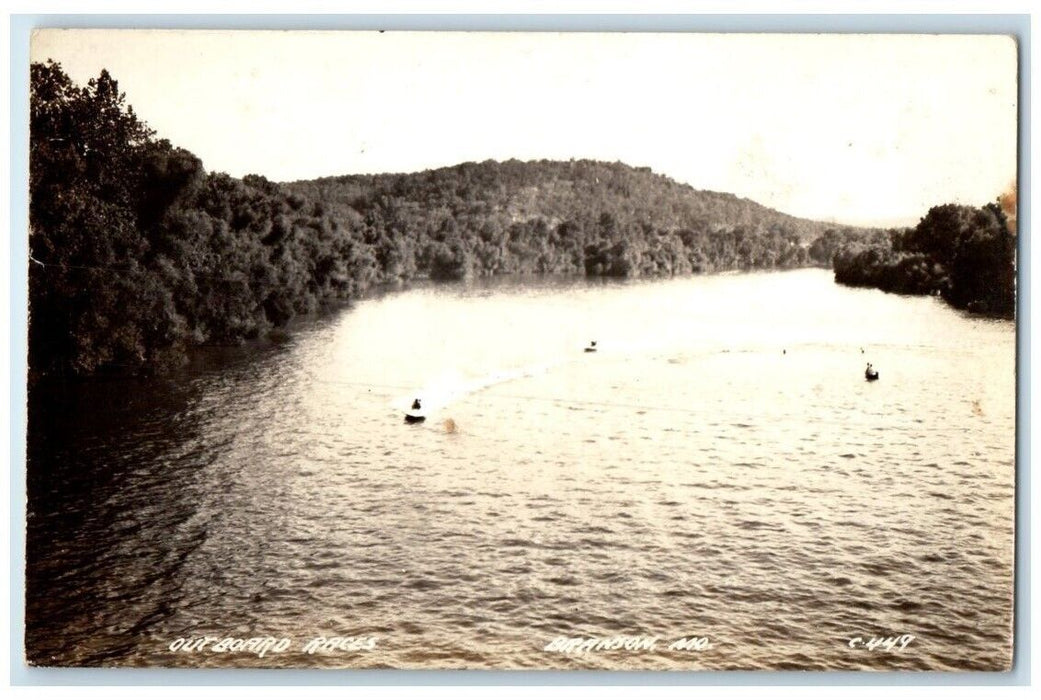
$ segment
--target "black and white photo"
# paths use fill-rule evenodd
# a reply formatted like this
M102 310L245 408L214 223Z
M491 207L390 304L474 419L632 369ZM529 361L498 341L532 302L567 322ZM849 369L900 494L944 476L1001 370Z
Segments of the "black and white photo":
M993 34L812 34L41 29L32 35L29 92L28 352L25 557L25 662L32 667L693 671L1007 671L1012 667L1016 533L1017 136L1019 47L1013 37Z

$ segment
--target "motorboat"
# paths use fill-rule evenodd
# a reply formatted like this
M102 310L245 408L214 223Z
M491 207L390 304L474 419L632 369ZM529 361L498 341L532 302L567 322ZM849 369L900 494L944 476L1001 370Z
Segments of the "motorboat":
M420 398L415 398L409 410L405 414L405 423L411 424L422 423L426 418L425 414L423 413Z

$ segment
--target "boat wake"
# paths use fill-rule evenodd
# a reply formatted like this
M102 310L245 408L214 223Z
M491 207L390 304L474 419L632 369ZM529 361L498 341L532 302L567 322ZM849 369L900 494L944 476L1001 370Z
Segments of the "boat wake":
M496 371L480 377L467 377L456 372L447 373L431 381L411 394L397 397L392 402L392 407L401 412L410 412L413 400L420 399L423 413L427 415L444 409L450 405L473 394L491 387L508 382L542 375L566 362L563 361L531 365L526 367Z

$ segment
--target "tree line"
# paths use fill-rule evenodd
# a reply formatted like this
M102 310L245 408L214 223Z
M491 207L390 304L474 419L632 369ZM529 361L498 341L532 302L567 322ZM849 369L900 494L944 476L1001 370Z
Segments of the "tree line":
M872 240L843 245L834 258L835 280L840 283L853 286L869 286L896 293L938 295L955 307L979 313L1008 318L1014 318L1016 295L1016 247L1014 197L1007 195L997 201L980 207L951 204L932 207L914 228L890 231Z
M192 345L235 343L260 336L326 304L351 300L373 286L422 278L451 280L483 275L556 273L627 277L830 265L836 252L851 241L867 241L878 233L797 219L733 195L695 190L644 168L594 161L482 162L409 174L347 176L279 184L255 174L240 178L206 171L197 156L158 137L134 112L107 70L84 86L75 85L56 62L31 65L30 124L29 346L30 373L81 376L108 370L135 371L180 362Z

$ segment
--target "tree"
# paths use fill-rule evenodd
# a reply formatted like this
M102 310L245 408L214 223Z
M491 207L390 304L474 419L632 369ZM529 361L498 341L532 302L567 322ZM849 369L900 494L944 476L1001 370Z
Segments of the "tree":
M835 280L843 284L873 286L888 291L917 294L940 294L955 307L993 315L1013 317L1015 309L1015 236L1009 229L1007 217L999 203L992 203L980 208L951 204L933 207L912 231L887 231L888 239L878 238L841 249L834 257Z
M973 213L970 223L959 231L950 258L949 265L951 284L945 295L952 304L975 311L1011 316L1015 308L1015 238L1009 230L1005 215L999 205L991 203Z
M141 149L149 144L152 132L125 105L117 84L105 70L84 89L74 86L56 62L31 65L30 88L30 252L36 262L30 270L30 357L49 365L90 372L107 362L137 357L141 306L133 302L135 297L122 292L137 273L137 262L148 247L136 224L142 166Z

